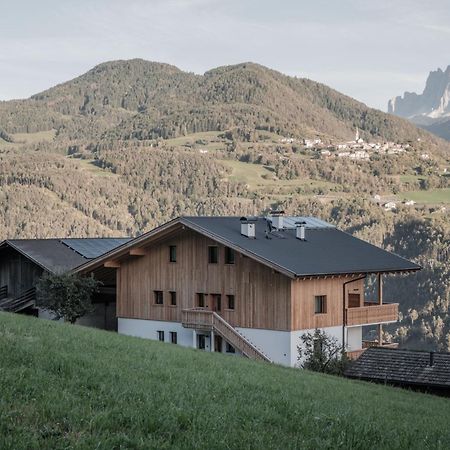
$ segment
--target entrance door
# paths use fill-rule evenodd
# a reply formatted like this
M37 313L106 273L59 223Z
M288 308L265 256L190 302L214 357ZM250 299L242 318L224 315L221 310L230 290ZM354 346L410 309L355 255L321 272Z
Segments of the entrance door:
M360 307L360 294L358 294L350 293L348 296L348 307L351 308Z
M222 337L216 334L214 336L214 351L217 352L222 352Z
M215 312L220 313L221 311L221 294L211 294L211 310Z

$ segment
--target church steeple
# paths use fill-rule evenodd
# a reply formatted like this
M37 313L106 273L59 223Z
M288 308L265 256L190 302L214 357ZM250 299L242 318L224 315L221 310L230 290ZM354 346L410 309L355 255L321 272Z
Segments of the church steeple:
M355 140L355 142L358 142L360 138L359 133L359 129L360 128L356 127Z

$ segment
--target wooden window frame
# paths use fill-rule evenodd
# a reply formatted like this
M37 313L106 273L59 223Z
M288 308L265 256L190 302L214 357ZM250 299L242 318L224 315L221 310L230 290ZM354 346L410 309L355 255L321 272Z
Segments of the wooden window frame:
M165 342L165 335L164 330L157 330L158 341L163 342Z
M208 264L212 264L217 265L219 262L219 247L216 245L212 245L208 246ZM212 254L211 252L213 248L214 250L215 248L216 252L215 258L211 258ZM212 259L215 259L215 261L212 261Z
M153 291L154 295L154 306L164 306L164 295L163 291L159 290L155 290ZM159 296L160 294L161 303L158 302Z
M177 340L177 332L171 331L170 334L170 341L172 344L176 344L178 343Z
M224 255L225 253L224 259L224 263L227 265L235 265L236 257L236 255L235 250L229 247L225 247L225 250ZM231 255L231 259L230 257Z
M177 261L177 246L175 245L170 245L169 248L169 262L172 263L176 263Z
M314 298L314 313L317 314L327 314L327 296L325 295L315 295ZM317 305L318 305L317 301L319 300L320 302L320 311L316 311L318 310Z
M235 303L235 296L234 294L230 294L226 296L227 298L227 306L226 310L231 311L235 311L236 304ZM230 303L232 303L232 307L230 307ZM229 301L232 300L232 302Z
M169 291L170 299L169 307L176 307L177 305L177 292L172 290L173 291ZM174 301L175 299L175 303Z
M201 308L206 308L206 294L204 293L196 293L196 307ZM202 300L203 306L200 305L200 297Z

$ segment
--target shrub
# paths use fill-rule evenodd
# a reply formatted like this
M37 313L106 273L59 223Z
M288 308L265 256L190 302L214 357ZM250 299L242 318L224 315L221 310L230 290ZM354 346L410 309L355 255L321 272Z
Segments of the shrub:
M94 310L91 302L93 294L98 290L99 282L93 278L85 278L71 274L44 274L39 280L36 286L37 299L36 302L37 306L41 307L55 314L57 319L63 318L67 322L74 323L77 319Z
M330 336L325 332L317 328L314 332L304 333L301 337L302 345L297 346L298 354L298 359L301 368L319 372L338 375L342 375L349 362L343 348L335 337Z

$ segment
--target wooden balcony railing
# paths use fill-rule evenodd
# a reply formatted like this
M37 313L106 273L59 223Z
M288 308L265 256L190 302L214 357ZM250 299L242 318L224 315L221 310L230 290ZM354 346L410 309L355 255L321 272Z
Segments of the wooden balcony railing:
M192 328L198 330L213 331L219 335L235 348L244 354L248 358L270 362L272 361L259 349L233 327L215 312L204 309L187 309L182 311L182 325L186 328Z
M380 347L378 343L378 341L363 341L362 345L362 349L355 350L346 352L348 358L352 360L358 359L364 352L367 348L372 347ZM380 346L384 348L398 348L399 343L384 343Z
M365 303L365 307L346 308L346 316L345 325L350 326L359 325L376 324L388 322L394 322L398 320L398 303L388 303L379 305L374 303Z
M22 293L19 297L11 299L12 298L3 298L0 302L0 310L8 312L18 312L31 306L35 306L36 296L36 289L33 287Z

